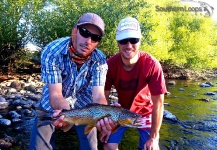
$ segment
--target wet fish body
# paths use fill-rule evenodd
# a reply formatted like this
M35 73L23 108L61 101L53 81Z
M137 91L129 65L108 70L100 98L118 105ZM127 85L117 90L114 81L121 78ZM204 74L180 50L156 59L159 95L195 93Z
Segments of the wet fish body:
M95 127L98 121L103 118L106 117L110 118L118 125L117 128L112 131L113 132L115 132L117 130L118 126L122 126L134 128L138 128L143 125L140 124L139 118L141 118L141 115L135 113L123 108L108 105L94 104L90 104L85 107L78 109L74 109L66 111L66 110L61 112L57 118L51 118L54 120L58 118L59 116L64 115L64 121L72 125L87 125L86 129L85 130L85 134L89 133L93 127ZM45 116L38 116L40 120L46 120L48 119L47 116L43 115ZM65 131L66 131L70 129L66 129Z

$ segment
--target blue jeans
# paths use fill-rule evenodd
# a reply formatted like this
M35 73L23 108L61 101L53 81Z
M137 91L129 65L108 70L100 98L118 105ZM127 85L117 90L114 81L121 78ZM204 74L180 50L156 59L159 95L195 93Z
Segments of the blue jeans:
M107 143L120 143L125 132L127 128L127 127L120 126L116 132L110 135L109 139ZM140 137L138 149L143 149L144 147L145 142L147 141L150 134L150 130L144 130L138 129L138 131L140 135Z
M43 126L38 127L38 119L36 116L35 121L32 130L31 134L30 145L29 150L54 150L55 148L55 127L49 122L43 122ZM74 127L77 133L79 141L79 149L82 150L97 150L97 132L96 128L93 128L89 134L85 135L84 132L86 125L75 126L74 124ZM70 143L70 141L67 141L67 143Z

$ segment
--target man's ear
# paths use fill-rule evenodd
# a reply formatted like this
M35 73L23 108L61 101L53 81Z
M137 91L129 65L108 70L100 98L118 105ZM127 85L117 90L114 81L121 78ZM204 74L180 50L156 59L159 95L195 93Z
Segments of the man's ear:
M73 47L76 49L77 47L76 43L77 39L77 27L74 27L72 30L71 36L72 40Z
M74 27L72 30L71 36L74 38L76 36L77 32L77 27Z

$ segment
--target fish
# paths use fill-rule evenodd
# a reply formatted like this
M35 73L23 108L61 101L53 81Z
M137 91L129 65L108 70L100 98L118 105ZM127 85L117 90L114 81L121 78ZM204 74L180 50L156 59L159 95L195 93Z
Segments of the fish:
M70 123L70 127L63 128L63 131L66 132L74 125L87 125L85 129L84 133L87 134L92 130L92 128L96 127L97 123L99 120L104 118L105 117L112 119L117 125L112 131L112 133L116 132L119 126L123 126L133 128L138 128L142 126L142 124L139 120L142 116L127 109L119 107L108 105L101 104L91 103L82 108L76 109L67 110L63 110L57 117L52 117L53 113L44 110L38 109L36 109L38 113L38 117L40 121L50 120L54 121L60 117L60 116L64 115L64 117L63 121L68 123L69 125ZM39 112L39 111L43 111L44 112Z

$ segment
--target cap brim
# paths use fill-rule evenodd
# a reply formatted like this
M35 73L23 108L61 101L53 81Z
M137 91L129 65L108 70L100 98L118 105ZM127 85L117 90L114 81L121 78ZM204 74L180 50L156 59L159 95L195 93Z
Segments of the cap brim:
M89 24L94 26L98 28L101 33L101 36L104 36L104 33L102 29L98 26L92 23L88 22L84 22L80 23L77 23L77 26L86 25L84 24Z

